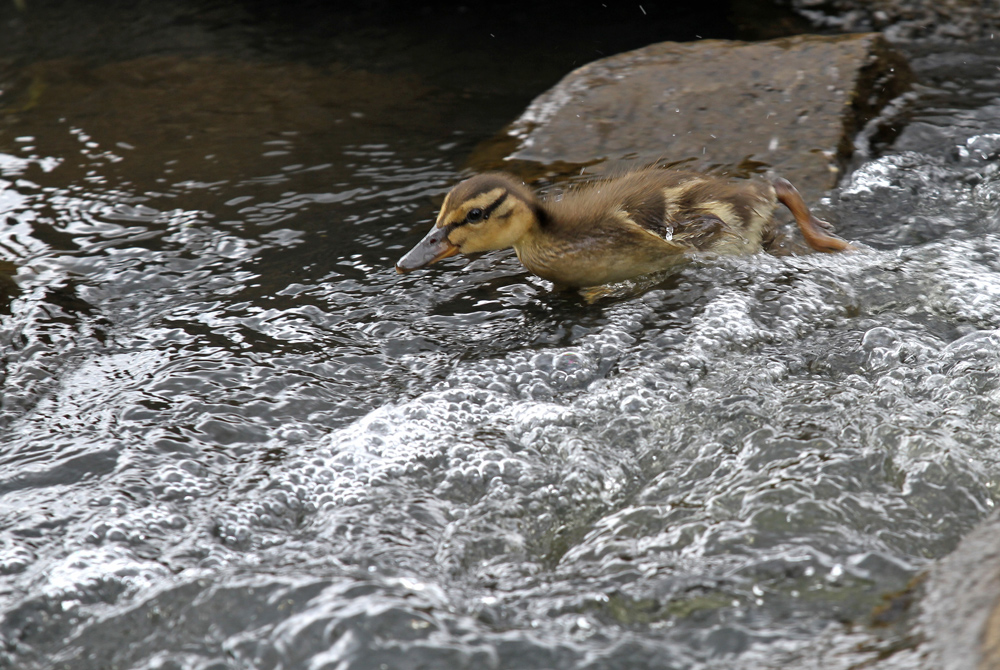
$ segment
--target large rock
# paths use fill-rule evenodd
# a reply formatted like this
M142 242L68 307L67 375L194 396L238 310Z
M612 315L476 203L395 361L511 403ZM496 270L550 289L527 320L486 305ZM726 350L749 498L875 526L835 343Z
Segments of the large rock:
M931 571L922 605L921 634L926 640L924 653L928 666L942 670L1000 670L1000 515L994 514L965 538L954 552L938 563Z
M506 166L529 177L538 165L556 166L555 172L580 171L580 166L591 166L587 172L603 172L623 159L637 163L689 161L695 169L721 168L729 172L770 167L793 181L810 200L835 185L853 151L853 141L859 130L891 100L909 88L911 77L907 63L877 33L834 37L801 36L754 43L708 40L691 43L660 43L590 63L568 74L558 85L536 98L499 141L483 147L472 157L475 168Z

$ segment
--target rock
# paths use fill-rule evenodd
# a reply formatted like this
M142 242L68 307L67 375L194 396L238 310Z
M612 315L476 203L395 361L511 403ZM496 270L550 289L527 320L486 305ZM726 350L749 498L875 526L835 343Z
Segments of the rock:
M965 537L953 553L941 560L932 570L926 586L926 594L921 605L920 625L928 648L924 651L931 657L927 666L947 670L963 670L967 669L992 670L1000 669L1000 516L995 514Z
M854 136L891 100L907 90L912 77L905 61L877 33L834 37L801 36L754 43L712 40L689 43L660 43L590 63L568 74L558 85L536 98L500 139L480 148L471 160L475 168L507 168L528 177L543 164L560 173L580 172L580 166L593 166L587 172L604 172L624 160L635 166L652 162L688 162L691 167L737 174L771 168L791 181L811 200L835 185L852 153Z

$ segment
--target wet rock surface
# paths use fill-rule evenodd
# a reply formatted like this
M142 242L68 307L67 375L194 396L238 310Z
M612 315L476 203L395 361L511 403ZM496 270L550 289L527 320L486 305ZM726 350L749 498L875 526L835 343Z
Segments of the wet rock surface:
M950 670L980 669L989 670L1000 668L1000 515L994 514L965 538L954 552L945 558L931 571L922 605L921 624L923 634L928 637L927 666Z
M736 173L771 168L794 183L811 200L835 185L852 153L854 135L890 101L908 88L911 78L907 63L877 34L836 37L805 36L755 43L707 40L693 43L662 43L590 63L567 75L559 84L537 98L507 131L507 137L472 157L476 166L510 166L525 169L524 163L587 166L591 172L607 171L624 162L635 165L657 162L680 162L697 169L716 169ZM505 160L498 160L497 152L510 152Z

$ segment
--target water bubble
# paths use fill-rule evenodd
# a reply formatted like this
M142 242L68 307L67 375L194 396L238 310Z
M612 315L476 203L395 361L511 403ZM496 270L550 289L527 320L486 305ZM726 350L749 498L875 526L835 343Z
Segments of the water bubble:
M898 335L891 329L884 327L877 327L871 329L864 334L862 341L862 345L865 349L886 348L895 345L898 341Z

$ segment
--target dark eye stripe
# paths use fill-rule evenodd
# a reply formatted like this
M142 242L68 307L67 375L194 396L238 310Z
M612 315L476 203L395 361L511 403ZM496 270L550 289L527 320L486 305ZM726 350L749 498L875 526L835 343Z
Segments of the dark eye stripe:
M487 220L496 209L507 198L508 194L506 191L492 203L485 208L481 217L478 221L482 221ZM453 223L452 226L457 227L471 223L466 219Z
M488 219L491 215L497 208L507 197L508 193L505 191L498 199L491 204L484 210L483 219Z

